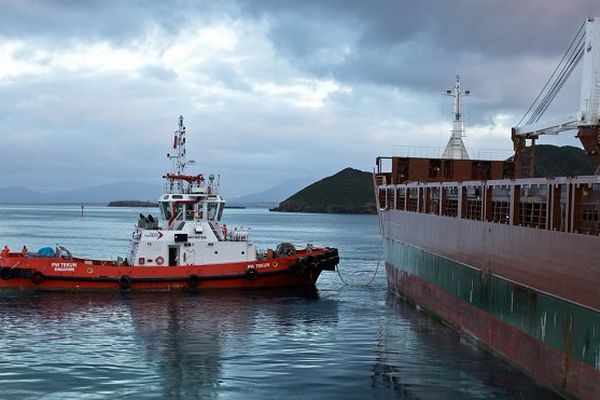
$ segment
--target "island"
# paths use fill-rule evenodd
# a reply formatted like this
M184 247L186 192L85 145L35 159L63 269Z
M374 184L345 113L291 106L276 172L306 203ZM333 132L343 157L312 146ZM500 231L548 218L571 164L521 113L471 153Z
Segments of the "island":
M376 209L372 173L363 171L348 167L333 175L318 181L306 187L282 202L276 207L270 209L270 211L289 212L328 213L361 214L376 214Z
M312 184L306 187L283 201L276 207L270 209L270 211L287 212L330 213L352 213L359 214L376 213L372 173L363 171L348 167L337 173ZM583 149L571 146L537 145L535 152L535 177L544 177L593 175L596 170Z
M156 202L149 201L131 200L121 200L119 201L112 201L108 203L108 207L158 207L158 203Z

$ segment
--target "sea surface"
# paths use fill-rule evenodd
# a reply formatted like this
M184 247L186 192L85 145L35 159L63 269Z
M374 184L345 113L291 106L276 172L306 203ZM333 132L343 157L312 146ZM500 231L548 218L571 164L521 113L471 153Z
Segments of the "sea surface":
M443 399L553 399L558 398L494 356L459 338L458 334L387 292L376 216L272 213L265 209L226 209L224 219L228 226L251 226L252 238L263 249L284 241L302 245L309 243L339 248L341 259L338 272L323 272L315 290L287 291L168 292L0 293L0 399ZM86 206L83 217L79 206L30 206L0 205L0 245L20 249L24 243L32 250L61 243L75 255L103 258L125 257L131 232L140 212L146 214L153 209L117 208Z

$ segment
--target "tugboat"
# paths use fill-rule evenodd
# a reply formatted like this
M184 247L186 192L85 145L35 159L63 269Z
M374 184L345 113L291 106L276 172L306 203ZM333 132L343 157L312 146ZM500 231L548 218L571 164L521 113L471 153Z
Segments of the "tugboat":
M23 251L16 254L5 247L0 256L0 289L71 290L135 289L156 290L206 289L246 289L314 286L322 270L334 270L339 261L337 248L307 246L299 249L290 243L281 243L274 249L259 250L250 240L250 229L240 227L229 229L221 220L225 201L219 193L219 178L211 174L206 181L203 175L186 175L186 159L186 129L180 115L178 128L174 133L173 145L174 153L166 156L172 160L174 171L163 176L166 181L166 193L159 198L160 220L150 215L141 214L132 236L127 257L114 260L100 260L75 257L62 246L41 248L37 253Z

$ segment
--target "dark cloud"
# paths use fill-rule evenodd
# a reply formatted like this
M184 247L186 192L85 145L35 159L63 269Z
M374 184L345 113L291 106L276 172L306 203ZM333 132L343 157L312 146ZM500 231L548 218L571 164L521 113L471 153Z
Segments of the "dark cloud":
M0 135L11 150L0 159L0 184L63 185L72 187L130 178L156 182L168 166L164 157L178 114L184 114L189 133L189 151L203 169L221 172L225 189L235 195L263 189L293 177L306 176L322 177L349 165L369 171L374 156L397 144L432 144L434 131L448 116L450 104L442 95L458 73L474 95L467 101L469 123L497 124L497 115L506 114L516 122L543 84L584 19L590 15L600 15L598 0L564 2L530 1L429 0L410 2L396 0L210 1L14 1L0 0L0 38L6 43L16 39L27 43L11 55L17 62L32 63L43 70L9 75L0 82ZM155 28L158 32L146 49L153 55L135 70L108 68L98 62L75 69L59 62L62 55L100 43L113 43L121 50L134 52ZM220 58L204 48L212 45L203 41L181 60L185 67L161 59L178 42L178 33L188 30L183 37L193 42L191 33L211 24L232 27L236 32L234 49L242 51ZM329 80L345 89L324 97L319 107L307 108L302 95L318 88L318 81ZM578 77L574 77L551 112L572 111L578 100ZM439 138L444 143L448 132L439 132ZM266 83L275 89L260 92Z
M167 32L176 32L191 21L221 15L227 15L235 3L226 1L216 2L205 0L190 1L182 0L165 1L155 0L88 0L84 1L74 0L52 1L28 0L15 1L9 0L0 0L0 36L25 38L34 37L61 41L75 39L79 40L92 38L120 42L143 35L148 28L159 26Z
M400 1L340 1L306 1L295 3L276 1L248 2L245 9L252 15L261 15L271 22L270 38L280 52L296 66L318 76L331 76L342 82L353 83L358 82L417 89L431 93L442 91L455 74L461 74L481 96L495 101L481 100L480 107L484 113L501 110L512 112L523 109L537 93L576 32L587 16L600 15L600 4L595 0L579 0L563 3L535 0L518 2L469 0L404 2ZM547 64L533 76L523 69L527 60L543 59ZM341 62L336 53L342 45L349 45L349 53ZM332 55L329 59L323 53Z

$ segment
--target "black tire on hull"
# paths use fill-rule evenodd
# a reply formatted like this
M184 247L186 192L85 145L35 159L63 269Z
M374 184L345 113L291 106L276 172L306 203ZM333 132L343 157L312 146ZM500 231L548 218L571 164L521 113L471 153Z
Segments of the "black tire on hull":
M0 278L3 280L8 280L12 278L13 276L13 272L11 268L9 267L5 267L0 269Z
M37 271L35 271L32 275L30 279L33 284L38 285L39 285L44 282L45 278L45 277L41 272Z
M198 275L194 274L188 277L188 283L190 288L197 288L200 282L200 278Z
M118 281L121 288L123 289L127 289L131 288L132 282L131 278L129 276L125 275L124 275L120 277Z
M306 265L306 260L302 257L300 257L292 263L290 264L289 268L289 272L292 274L296 274L301 273L303 269Z
M257 277L257 273L256 269L252 268L248 268L250 269L247 269L245 274L247 279L253 280L254 279Z

